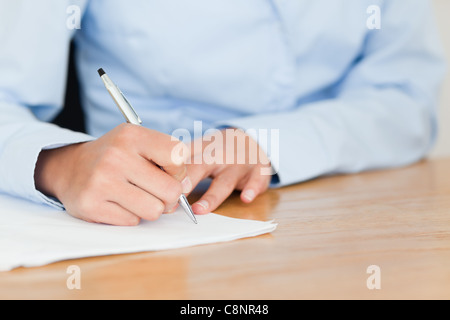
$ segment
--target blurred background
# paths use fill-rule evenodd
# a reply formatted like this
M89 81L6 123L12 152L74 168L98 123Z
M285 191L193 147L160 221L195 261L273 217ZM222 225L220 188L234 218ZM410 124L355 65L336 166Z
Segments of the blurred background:
M439 108L439 119L440 129L438 141L431 153L430 158L439 157L450 157L450 16L450 0L433 0L434 7L439 28L441 38L444 44L446 53L448 66L447 71L447 76L443 88Z
M446 157L450 157L450 16L450 0L432 0L439 29L440 36L444 45L448 62L447 75L443 88L439 104L439 123L440 127L439 136L436 144L430 154L429 158ZM76 76L73 64L71 64L69 70L69 82L68 91L66 95L66 99L65 108L61 114L53 121L58 125L82 132L86 129L83 122L83 115L79 103L78 88Z

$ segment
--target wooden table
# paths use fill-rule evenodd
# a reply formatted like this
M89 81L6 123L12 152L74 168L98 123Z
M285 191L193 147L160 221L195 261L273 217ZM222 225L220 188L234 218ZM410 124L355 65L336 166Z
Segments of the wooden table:
M295 186L269 191L251 205L243 205L235 195L216 212L229 216L261 220L276 220L278 227L272 234L220 244L209 245L166 251L92 258L61 262L40 268L20 269L0 274L0 299L289 299L450 299L450 158L423 162L406 168L353 175L322 178ZM69 265L78 265L81 271L81 290L69 290L66 285ZM368 266L378 266L381 289L368 290L367 281L372 274L367 273Z

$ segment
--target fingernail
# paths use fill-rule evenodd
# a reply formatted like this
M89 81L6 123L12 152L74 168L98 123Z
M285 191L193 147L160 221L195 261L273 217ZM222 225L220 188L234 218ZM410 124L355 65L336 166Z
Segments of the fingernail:
M247 190L242 194L242 195L245 199L251 202L252 201L255 199L256 195L255 191L251 189Z
M175 205L171 210L170 209L168 213L173 213L178 209L179 205L178 203L177 205Z
M209 207L209 203L207 201L203 200L199 201L195 203L199 205L204 209L205 213L207 211Z
M189 177L186 177L182 182L182 192L186 194L191 192L192 190L192 183Z

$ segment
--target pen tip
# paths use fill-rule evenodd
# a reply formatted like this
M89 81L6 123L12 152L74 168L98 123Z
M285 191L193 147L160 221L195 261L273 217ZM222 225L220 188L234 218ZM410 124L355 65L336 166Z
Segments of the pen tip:
M101 77L106 74L104 70L102 69L104 68L100 68L99 70L98 68L98 72L100 76Z
M198 222L196 218L194 213L192 212L192 208L190 211L191 211L191 217L195 224L198 224Z
M198 222L196 218L194 212L193 214L192 210L190 210L190 214L189 214L192 221L196 224L198 224Z

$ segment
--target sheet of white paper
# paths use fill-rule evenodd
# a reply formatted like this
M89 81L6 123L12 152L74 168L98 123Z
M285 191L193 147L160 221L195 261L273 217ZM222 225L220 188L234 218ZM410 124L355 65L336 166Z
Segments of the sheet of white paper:
M230 241L242 238L251 237L272 232L276 227L275 223L230 218L214 214L202 216L197 216L198 224L194 224L186 214L179 209L175 214L164 215L155 222L143 222L137 227L120 227L88 223L74 218L63 212L11 197L0 195L0 271L8 271L18 267L36 267L59 261L87 257L139 252L165 250L205 244Z

